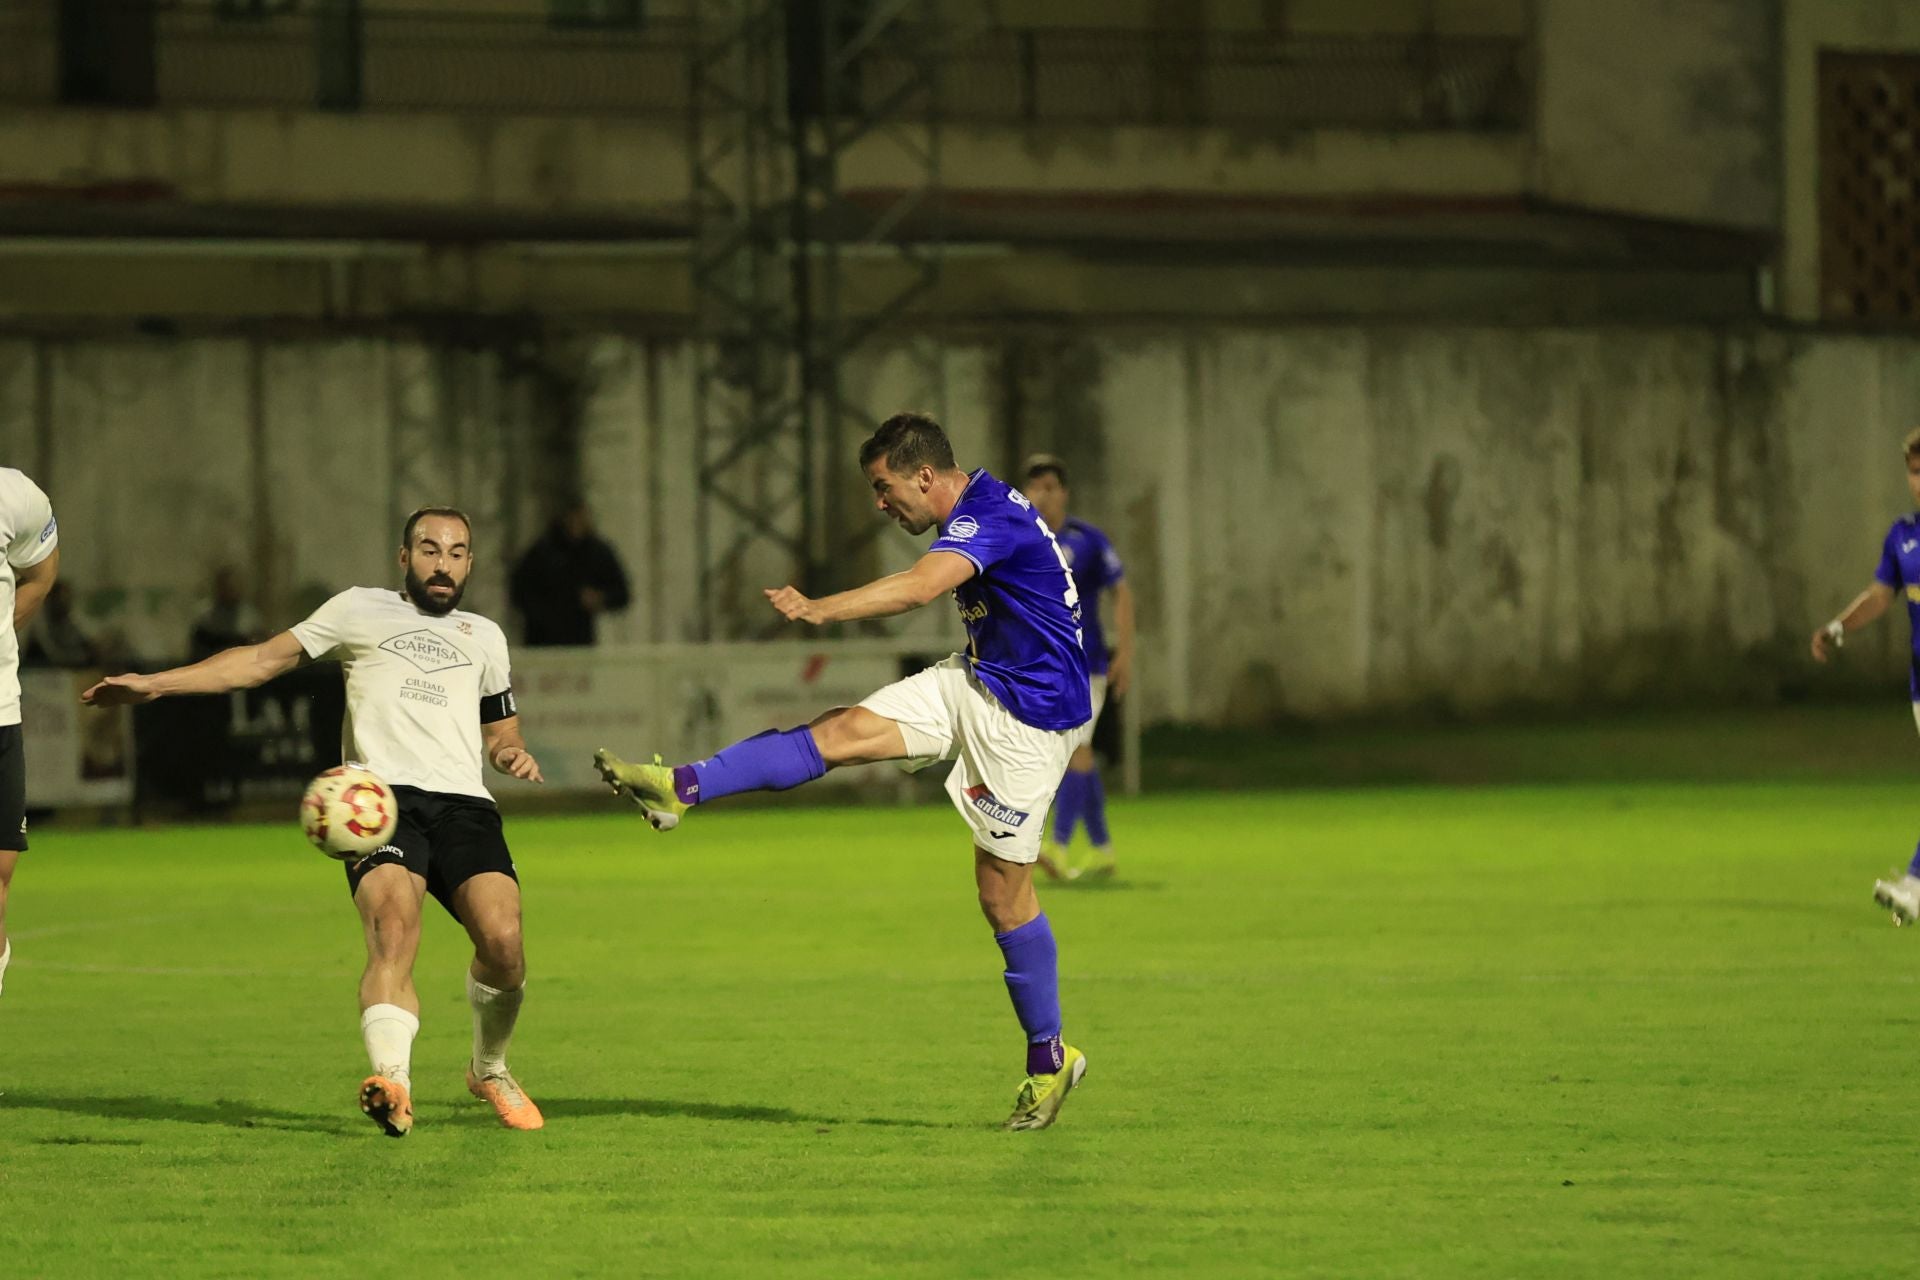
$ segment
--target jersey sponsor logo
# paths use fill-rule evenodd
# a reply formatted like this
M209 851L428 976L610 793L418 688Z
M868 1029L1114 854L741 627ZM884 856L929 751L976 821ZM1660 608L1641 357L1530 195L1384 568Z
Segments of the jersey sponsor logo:
M962 515L949 522L941 536L961 542L970 539L979 532L978 520L970 516Z
M50 518L48 522L43 528L38 538L38 542L43 543L55 535L57 528L57 518Z
M425 674L471 665L471 659L448 640L432 631L421 629L391 637L380 644L379 648L406 659Z
M416 701L443 708L450 704L444 687L435 683L415 678L406 678L399 696L402 701Z
M1028 818L1030 813L1012 808L997 800L985 785L977 785L965 789L964 794L973 806L993 821L1012 827L1020 827Z
M963 623L972 623L984 619L988 614L989 610L985 602L979 602L972 605L962 605L959 610L959 615Z

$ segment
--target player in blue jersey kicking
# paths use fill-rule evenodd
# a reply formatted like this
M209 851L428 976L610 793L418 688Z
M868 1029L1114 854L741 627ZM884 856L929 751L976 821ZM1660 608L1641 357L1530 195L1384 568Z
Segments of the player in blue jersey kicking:
M692 807L743 791L787 789L818 778L835 766L907 759L916 767L952 760L945 790L972 831L978 900L1005 958L1005 982L1027 1041L1025 1072L1006 1129L1045 1129L1086 1071L1087 1057L1062 1041L1055 940L1031 884L1045 813L1091 710L1078 595L1063 552L1026 497L983 470L961 471L941 426L922 414L890 417L862 447L859 458L880 510L914 535L939 527L927 552L910 568L851 590L812 600L790 586L765 591L772 606L788 619L817 625L896 615L953 593L969 638L968 650L876 692L857 706L832 709L804 727L755 735L688 765L630 764L602 749L594 763L614 791L631 799L658 830L672 830Z
M1104 787L1093 746L1094 729L1108 696L1125 697L1131 678L1134 642L1134 601L1120 559L1103 530L1068 514L1070 496L1065 463L1055 455L1037 454L1026 463L1024 493L1044 519L1067 556L1082 604L1083 635L1091 682L1092 718L1080 733L1054 804L1051 838L1038 860L1043 871L1056 878L1076 879L1083 875L1110 876L1117 870L1106 820ZM1113 593L1115 647L1109 656L1102 628L1099 603L1103 592ZM1091 847L1091 858L1076 863L1069 854L1074 828L1083 819Z
M1884 540L1881 558L1871 582L1838 616L1813 633L1811 644L1813 659L1824 664L1844 642L1845 634L1871 624L1884 614L1897 595L1905 599L1912 633L1912 655L1910 663L1910 692L1917 726L1920 726L1920 511L1895 519ZM1906 873L1896 879L1875 880L1874 901L1891 912L1896 926L1913 924L1920 919L1920 847L1916 850ZM1908 488L1916 508L1920 510L1920 428L1915 428L1904 439L1903 452Z

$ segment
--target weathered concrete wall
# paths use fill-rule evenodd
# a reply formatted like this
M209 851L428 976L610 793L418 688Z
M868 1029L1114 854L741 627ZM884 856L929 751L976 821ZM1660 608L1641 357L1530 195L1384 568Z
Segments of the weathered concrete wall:
M1898 617L1850 645L1841 669L1816 675L1802 653L1805 635L1867 581L1888 521L1907 507L1896 445L1920 414L1920 342L1686 329L1556 330L1327 326L1090 333L1043 327L947 340L940 353L949 422L964 461L1007 471L1029 450L1051 447L1073 462L1078 510L1109 528L1129 564L1149 641L1149 714L1218 723L1330 717L1440 706L1461 710L1699 696L1770 698L1801 685L1886 687L1903 665L1907 630ZM464 504L479 521L474 607L501 616L509 555L538 532L542 494L580 482L634 575L636 609L608 627L609 640L683 640L698 634L691 358L684 343L602 335L546 352L468 350L406 338L0 343L0 455L44 480L61 515L67 574L95 624L120 628L141 652L177 653L215 563L243 564L271 621L284 626L333 587L389 580L400 515L427 500ZM851 369L848 394L881 410L928 403L923 365L902 349ZM920 544L887 528L873 545L871 572L909 564ZM908 624L934 647L958 634L948 610L929 609ZM785 567L768 561L738 587L748 608ZM844 478L849 507L865 501L851 460Z
M1608 0L1540 0L1537 25L1536 190L1552 200L1653 216L1766 229L1779 225L1778 121L1780 0Z

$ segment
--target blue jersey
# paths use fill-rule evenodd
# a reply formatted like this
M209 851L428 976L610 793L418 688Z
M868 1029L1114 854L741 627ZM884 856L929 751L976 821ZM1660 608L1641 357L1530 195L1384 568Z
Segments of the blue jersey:
M1099 595L1123 580L1124 572L1120 559L1104 532L1089 523L1069 517L1055 536L1067 558L1082 604L1082 627L1089 670L1093 675L1104 675L1108 669L1108 654L1100 622Z
M1912 633L1912 657L1910 663L1910 697L1920 703L1920 514L1897 518L1887 534L1880 563L1875 572L1875 580L1887 586L1905 600Z
M1091 718L1089 676L1082 638L1080 599L1062 549L1024 495L981 469L976 470L929 550L959 553L972 562L977 572L954 592L969 639L969 660L980 682L1021 722L1045 730L1075 729Z

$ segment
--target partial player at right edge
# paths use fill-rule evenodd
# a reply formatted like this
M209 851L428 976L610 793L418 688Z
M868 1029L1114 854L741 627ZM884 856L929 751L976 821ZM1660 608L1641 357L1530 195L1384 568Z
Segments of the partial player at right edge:
M1912 657L1910 663L1910 693L1917 727L1920 727L1920 427L1905 436L1903 452L1907 484L1917 511L1897 518L1886 535L1880 560L1872 580L1837 617L1812 633L1811 653L1816 662L1827 663L1832 651L1843 646L1845 635L1873 623L1885 613L1897 594L1905 597L1912 634ZM1905 875L1875 881L1873 895L1875 903L1891 912L1896 926L1913 924L1920 919L1920 847L1916 848Z

